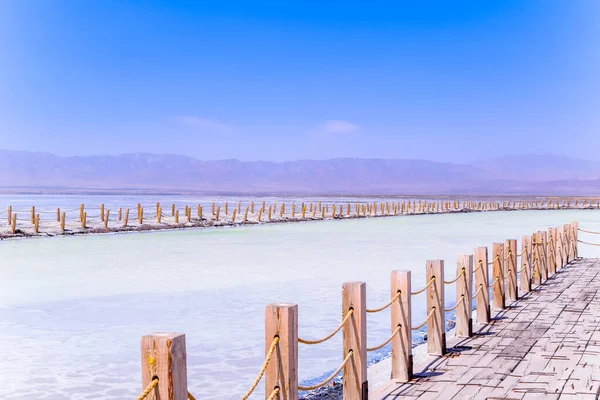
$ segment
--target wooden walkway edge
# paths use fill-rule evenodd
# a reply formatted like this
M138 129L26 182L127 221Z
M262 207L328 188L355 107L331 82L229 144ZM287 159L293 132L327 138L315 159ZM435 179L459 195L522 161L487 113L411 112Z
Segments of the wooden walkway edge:
M498 312L489 324L474 325L474 335L470 338L448 337L448 353L443 356L426 356L423 361L414 366L414 378L409 382L388 381L371 389L369 399L560 399L598 399L600 392L600 259L578 259L559 271L544 283Z

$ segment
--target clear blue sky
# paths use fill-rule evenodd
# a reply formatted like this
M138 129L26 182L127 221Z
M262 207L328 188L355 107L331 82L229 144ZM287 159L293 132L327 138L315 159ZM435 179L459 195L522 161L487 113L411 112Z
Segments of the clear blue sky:
M600 0L512 0L355 2L351 1L166 1L0 0L0 148L41 151L64 155L116 154L126 152L182 153L203 159L282 160L340 157L417 158L448 161L465 161L505 154L550 153L600 160Z

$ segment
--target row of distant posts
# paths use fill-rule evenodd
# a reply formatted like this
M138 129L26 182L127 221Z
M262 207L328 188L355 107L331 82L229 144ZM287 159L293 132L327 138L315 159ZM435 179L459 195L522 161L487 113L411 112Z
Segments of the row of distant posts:
M367 363L367 351L378 349L391 342L391 378L400 381L410 381L413 374L412 349L412 332L426 326L428 354L443 356L446 352L445 313L455 310L456 318L455 334L466 338L473 335L472 309L475 299L476 323L490 322L490 308L505 309L505 300L514 301L518 299L520 285L521 294L531 291L532 285L539 285L578 256L577 251L578 222L573 223L522 237L521 253L517 253L517 240L512 239L493 244L491 258L486 247L477 247L472 255L458 255L456 277L448 282L444 280L444 260L426 261L426 286L416 291L411 290L411 271L392 271L391 276L391 301L382 307L369 310L366 306L366 284L362 282L347 282L342 285L342 322L338 329L342 331L344 360L341 365L343 369L343 398L351 400L368 398ZM303 387L298 384L298 343L317 344L332 338L332 334L321 340L310 341L298 338L298 306L294 304L271 304L266 307L265 319L266 357L264 367L248 393L242 399L247 398L264 373L265 398L296 400ZM144 388L155 378L160 379L155 398L187 399L187 389L184 334L158 334L142 337L142 371ZM367 313L381 311L391 307L391 336L381 345L367 348ZM425 292L427 316L421 324L412 327L411 308L411 297ZM444 291L445 285L456 284L456 301L453 307L445 308ZM174 389L175 397L169 397L167 390ZM490 286L492 291L490 304Z

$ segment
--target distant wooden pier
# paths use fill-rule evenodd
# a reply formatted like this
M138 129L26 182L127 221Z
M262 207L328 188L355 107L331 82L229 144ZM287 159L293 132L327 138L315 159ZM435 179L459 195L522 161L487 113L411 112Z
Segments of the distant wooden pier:
M600 199L547 198L535 200L476 201L470 200L423 200L386 202L376 201L355 203L341 202L271 202L261 201L229 202L202 204L172 204L164 205L158 202L149 206L138 204L133 207L107 207L103 204L93 206L82 204L78 208L64 209L41 210L34 205L26 209L18 209L8 205L5 210L0 210L0 238L50 236L119 232L230 226L254 224L311 221L416 215L498 211L539 210L600 209Z
M262 380L265 400L297 400L300 392L308 392L326 386L340 374L343 382L343 398L348 400L385 399L527 399L531 398L576 399L598 398L600 391L600 259L582 259L578 257L578 242L595 247L600 244L579 239L579 232L600 236L600 232L580 229L577 222L522 236L520 250L516 238L493 243L490 253L488 247L477 247L472 254L458 254L454 278L445 280L443 259L426 261L426 284L420 288L412 288L410 271L391 271L390 301L373 309L367 307L365 282L347 282L342 285L342 305L341 322L323 338L309 339L298 337L298 307L294 304L270 304L265 309L265 359L249 389L239 398L248 400ZM185 355L185 338L183 334L153 334L142 338L142 378L144 391L139 398L159 399L175 393L174 400L193 399L187 389ZM316 384L304 386L298 382L298 353L302 346L317 345L330 339L339 332L344 336L340 366L328 377ZM367 370L367 353L389 345L392 351L385 383L372 382ZM367 341L368 314L382 312L390 309L390 337L372 347ZM413 330L427 329L426 356L413 363ZM412 298L425 295L426 317L420 324L412 325ZM456 314L455 332L447 340L446 315L449 311ZM456 285L456 297L449 307L445 294L447 285Z

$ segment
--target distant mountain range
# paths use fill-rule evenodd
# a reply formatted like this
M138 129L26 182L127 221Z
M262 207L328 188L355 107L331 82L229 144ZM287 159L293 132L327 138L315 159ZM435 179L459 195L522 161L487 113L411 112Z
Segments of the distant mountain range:
M46 153L0 150L0 191L7 192L46 191L51 192L119 190L125 191L239 194L291 194L416 195L421 194L500 195L600 195L600 163L549 155L508 156L467 164L446 163L422 160L396 159L363 159L345 158L325 160L302 160L277 163L264 161L246 162L235 160L203 161L182 155L136 153L111 156L62 157Z

